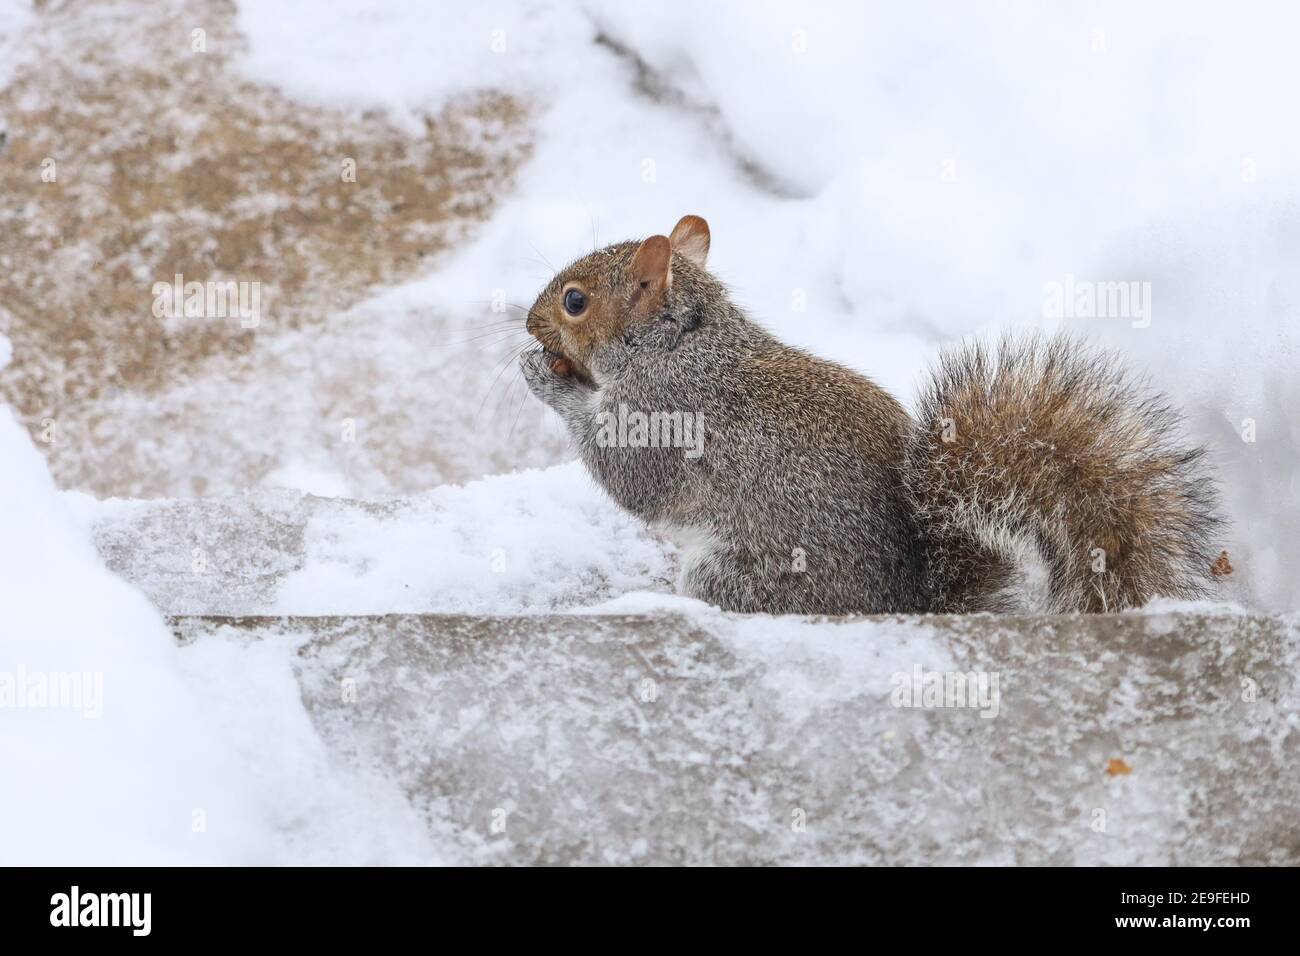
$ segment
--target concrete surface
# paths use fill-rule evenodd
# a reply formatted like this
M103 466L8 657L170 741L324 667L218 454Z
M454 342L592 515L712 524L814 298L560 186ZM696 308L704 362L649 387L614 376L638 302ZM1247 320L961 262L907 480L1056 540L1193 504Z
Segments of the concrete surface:
M882 618L821 622L665 612L646 615L557 615L495 618L447 615L293 618L178 617L171 620L181 642L254 639L298 642L297 673L310 717L337 757L396 779L458 860L515 864L1300 864L1300 738L1296 679L1300 622L1293 617L1168 613L1081 617ZM916 668L997 675L996 717L972 707L895 707Z

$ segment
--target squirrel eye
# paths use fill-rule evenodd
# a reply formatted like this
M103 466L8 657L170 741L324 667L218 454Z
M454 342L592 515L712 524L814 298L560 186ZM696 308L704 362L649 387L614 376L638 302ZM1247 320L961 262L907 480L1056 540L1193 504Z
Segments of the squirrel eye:
M567 291L564 296L564 306L566 311L571 315L575 316L581 313L585 308L587 304L587 297L579 290L575 288Z

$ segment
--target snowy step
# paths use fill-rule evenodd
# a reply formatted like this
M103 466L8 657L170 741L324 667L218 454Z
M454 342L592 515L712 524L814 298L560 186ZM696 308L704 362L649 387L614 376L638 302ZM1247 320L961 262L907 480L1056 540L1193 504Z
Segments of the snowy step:
M234 617L175 617L170 620L180 642L224 640L294 641L297 677L312 721L339 762L396 780L452 861L518 863L1300 864L1300 692L1300 618L1178 612L1085 617L877 618L820 622L725 615L691 608L630 615ZM935 675L949 675L950 694L936 693Z
M314 496L282 489L256 488L243 494L192 499L110 500L74 499L107 566L137 586L166 614L352 614L445 612L494 613L550 611L589 605L635 590L671 590L675 561L672 550L600 494L577 463L483 479L461 486L442 486L417 495L364 501Z

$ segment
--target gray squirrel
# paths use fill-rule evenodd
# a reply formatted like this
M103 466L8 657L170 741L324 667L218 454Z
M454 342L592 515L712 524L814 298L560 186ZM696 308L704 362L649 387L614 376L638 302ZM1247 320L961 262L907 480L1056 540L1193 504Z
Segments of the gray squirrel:
M584 465L615 502L681 544L683 592L729 611L808 614L1116 611L1141 605L1155 596L1198 598L1212 594L1215 539L1223 524L1202 449L1183 444L1177 413L1126 374L1110 354L1066 336L1006 338L994 347L968 343L946 351L919 396L915 419L890 394L862 375L781 342L749 319L705 266L711 235L704 219L686 215L669 235L609 245L570 264L545 287L528 313L526 328L541 345L520 360L530 391L561 416Z

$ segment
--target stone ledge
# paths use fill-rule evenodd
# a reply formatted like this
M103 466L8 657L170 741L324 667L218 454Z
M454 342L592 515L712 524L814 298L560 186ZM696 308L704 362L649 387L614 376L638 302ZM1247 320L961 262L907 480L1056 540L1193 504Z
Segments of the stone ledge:
M1051 617L910 617L823 621L666 612L642 615L291 617L177 617L170 622L182 642L234 636L293 639L303 702L336 757L395 779L456 861L509 863L788 864L1300 864L1300 693L1300 619L1289 617L1179 613ZM910 674L977 672L998 680L997 716L984 718L976 707L895 707L896 674Z

